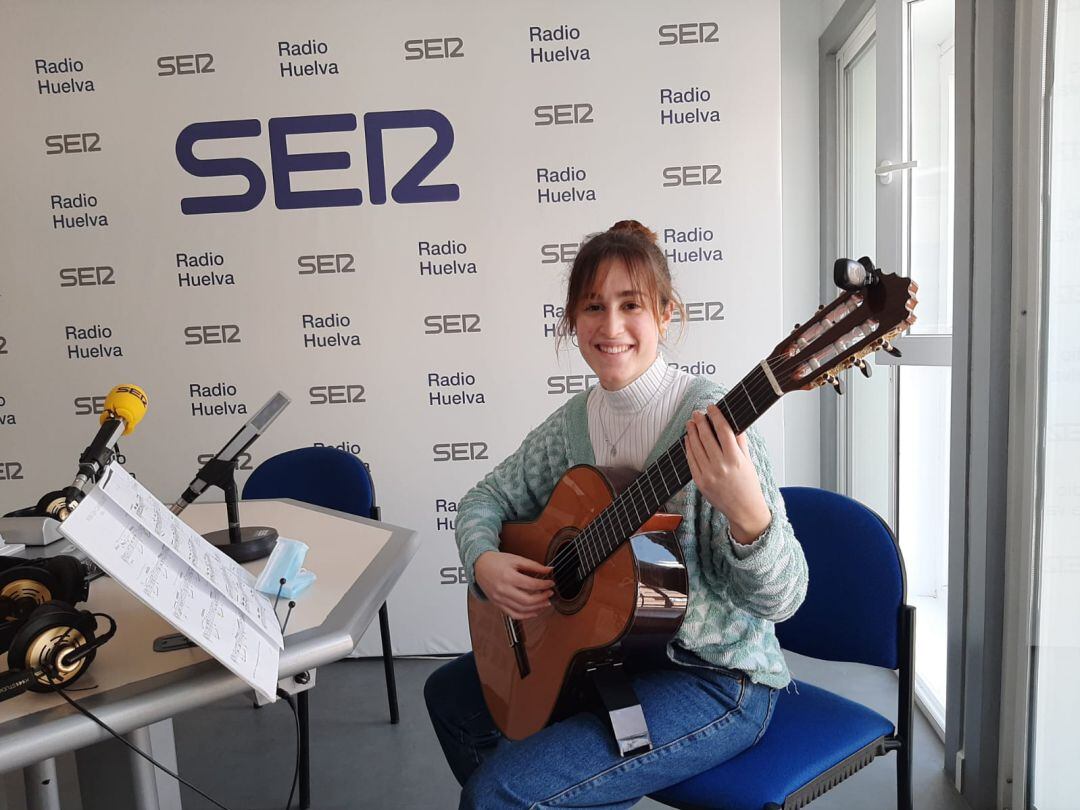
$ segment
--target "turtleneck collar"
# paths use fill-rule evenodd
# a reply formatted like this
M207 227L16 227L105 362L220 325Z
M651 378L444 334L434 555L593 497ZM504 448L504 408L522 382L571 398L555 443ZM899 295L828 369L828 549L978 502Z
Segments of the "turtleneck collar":
M632 382L618 390L610 391L598 385L597 392L602 398L607 408L614 413L634 413L640 411L661 392L674 376L669 373L672 369L668 366L662 354L658 354L654 363Z

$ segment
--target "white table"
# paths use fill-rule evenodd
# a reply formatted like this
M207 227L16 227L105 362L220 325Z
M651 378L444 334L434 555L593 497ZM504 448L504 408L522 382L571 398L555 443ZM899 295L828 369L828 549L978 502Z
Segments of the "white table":
M244 525L270 525L286 537L301 540L310 547L304 566L317 574L317 582L295 602L280 660L279 676L284 679L338 660L351 653L419 546L415 531L289 500L242 501L240 514ZM115 638L100 650L91 668L77 683L75 688L96 685L94 692L72 694L78 701L130 741L140 746L150 744L149 726L180 713L247 691L251 688L197 648L164 653L152 652L153 639L176 631L113 580L103 577L92 582L86 609L111 614L119 625ZM24 768L28 806L34 810L56 810L60 807L54 756L112 738L107 732L66 704L59 695L30 693L0 703L0 767L4 772ZM138 806L147 810L160 808L155 768L132 753L133 777ZM200 534L226 526L225 504L203 503L190 506L180 516ZM257 573L265 561L256 561L245 566Z

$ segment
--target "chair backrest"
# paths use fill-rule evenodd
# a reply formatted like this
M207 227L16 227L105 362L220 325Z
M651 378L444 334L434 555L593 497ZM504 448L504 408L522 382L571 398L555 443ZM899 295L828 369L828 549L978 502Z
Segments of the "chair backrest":
M802 487L785 487L781 491L795 535L803 548L810 572L806 600L793 617L775 627L782 648L820 659L864 663L896 670L900 665L900 612L905 600L905 572L895 535L875 512L851 498L821 489Z
M243 499L290 498L315 505L365 517L374 517L376 508L373 482L369 472L361 460L352 454L333 447L307 447L281 453L262 462L251 474L243 488Z

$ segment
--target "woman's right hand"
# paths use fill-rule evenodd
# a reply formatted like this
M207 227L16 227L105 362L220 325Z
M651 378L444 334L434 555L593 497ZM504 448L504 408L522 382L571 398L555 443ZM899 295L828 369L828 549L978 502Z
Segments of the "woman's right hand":
M526 619L541 615L549 608L549 601L554 593L554 585L550 577L553 569L527 558L501 551L486 551L477 558L474 568L475 580L487 598L514 619Z

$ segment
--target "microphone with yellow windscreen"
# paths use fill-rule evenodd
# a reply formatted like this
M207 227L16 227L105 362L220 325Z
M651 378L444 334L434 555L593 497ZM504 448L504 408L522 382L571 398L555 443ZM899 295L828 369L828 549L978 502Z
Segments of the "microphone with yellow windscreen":
M123 435L129 435L144 416L147 410L148 402L145 392L139 387L134 385L125 384L114 387L105 398L102 414L100 416L100 424L104 425L111 419L121 419L124 423Z
M146 394L138 385L122 384L113 388L105 398L99 431L91 443L84 450L79 459L78 473L72 484L43 508L47 514L63 521L81 500L89 483L96 482L105 468L114 459L116 443L121 435L129 435L145 415L148 405Z

